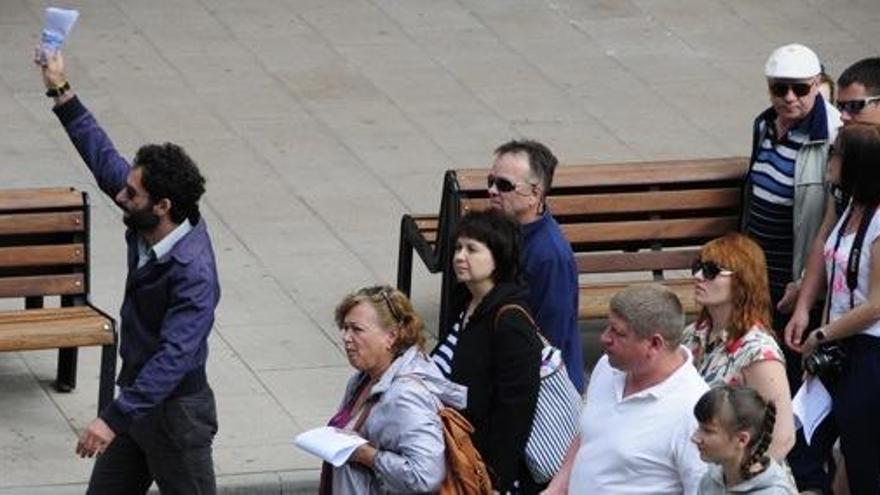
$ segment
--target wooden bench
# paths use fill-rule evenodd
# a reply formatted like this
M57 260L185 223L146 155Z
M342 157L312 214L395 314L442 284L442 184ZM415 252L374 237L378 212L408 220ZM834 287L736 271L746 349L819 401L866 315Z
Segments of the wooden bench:
M621 289L633 283L653 281L664 284L678 294L689 314L699 311L693 299L693 281L688 270L701 245L711 239L738 228L742 183L748 167L747 157L731 158L561 166L557 168L548 201L549 207L575 252L580 276L579 319L606 317L609 299ZM411 286L413 252L417 253L431 273L442 272L440 329L450 328L451 320L450 307L455 281L451 268L452 234L459 218L468 210L487 208L486 168L451 170L445 173L440 215L404 215L401 222L397 287L409 294Z
M98 403L99 411L113 399L116 362L116 332L114 319L89 303L89 204L87 194L71 188L43 188L38 189L0 190L0 298L23 298L23 307L0 309L0 351L18 351L44 349L59 349L56 382L56 389L67 393L76 387L78 346L102 346ZM57 305L46 307L46 297L57 296Z

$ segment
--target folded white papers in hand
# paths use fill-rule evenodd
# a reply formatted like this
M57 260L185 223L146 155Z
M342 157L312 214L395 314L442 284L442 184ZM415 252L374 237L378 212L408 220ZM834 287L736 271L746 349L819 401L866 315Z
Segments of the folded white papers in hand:
M307 452L320 458L336 467L342 466L360 445L367 443L366 440L350 432L331 427L325 426L306 431L298 435L294 440L294 444Z
M43 57L55 52L60 48L69 34L78 18L79 14L78 10L71 10L52 7L46 8L45 23L41 35L41 49Z
M806 443L810 445L813 434L822 422L830 413L832 406L832 397L819 379L810 375L803 383L792 400L792 406L796 424L803 427Z

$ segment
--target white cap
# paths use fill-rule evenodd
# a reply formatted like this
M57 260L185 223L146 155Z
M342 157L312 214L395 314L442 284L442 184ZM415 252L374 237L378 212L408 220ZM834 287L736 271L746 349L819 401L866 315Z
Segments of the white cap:
M790 79L806 79L817 75L822 71L820 62L818 56L808 47L798 44L789 44L777 48L769 57L765 65L765 74L767 78Z

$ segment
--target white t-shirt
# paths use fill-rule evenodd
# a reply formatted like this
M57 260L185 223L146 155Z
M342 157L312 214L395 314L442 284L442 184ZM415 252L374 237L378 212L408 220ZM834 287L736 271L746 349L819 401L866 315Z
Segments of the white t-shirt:
M843 235L836 253L834 249L838 234L850 210L851 206L846 210L826 241L824 248L824 257L826 265L826 276L830 279L832 272L832 263L834 263L834 280L828 281L831 292L830 320L834 321L850 310L850 292L846 280L846 273L849 257L856 235L856 231ZM857 285L853 295L854 306L858 306L866 302L869 291L869 280L872 267L871 250L873 244L880 234L880 208L875 213L868 227L863 243L859 261ZM860 333L880 337L880 321L876 321Z
M626 373L615 369L609 364L607 355L602 357L593 371L580 421L581 444L576 457L569 483L569 494L648 494L652 495L675 494L696 494L702 477L707 468L690 438L697 427L697 422L693 414L693 406L709 388L693 365L691 355L684 346L679 350L688 357L683 365L664 381L650 388L623 398Z

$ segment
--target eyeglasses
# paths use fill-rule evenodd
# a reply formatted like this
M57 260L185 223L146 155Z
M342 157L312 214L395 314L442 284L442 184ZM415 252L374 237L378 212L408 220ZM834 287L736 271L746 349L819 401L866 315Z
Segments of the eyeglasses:
M510 192L516 190L519 184L527 184L533 186L533 187L537 185L526 182L519 182L515 183L508 179L491 174L487 176L487 188L490 188L494 185L499 192Z
M809 82L773 82L769 84L769 89L772 95L778 97L785 97L788 93L790 89L798 97L805 97L810 91L812 89L813 83Z
M692 275L695 276L698 272L702 272L703 278L707 280L713 280L718 276L730 276L734 274L734 272L723 268L713 261L703 261L698 259L693 262L691 267Z
M846 112L851 115L855 115L861 112L868 104L876 101L880 101L880 96L865 97L867 98L844 101L837 100L836 105L841 112Z

